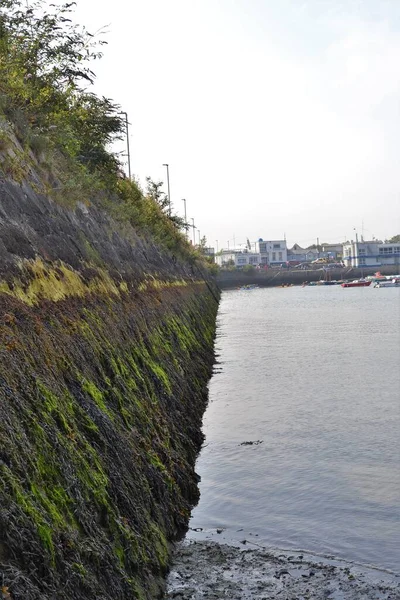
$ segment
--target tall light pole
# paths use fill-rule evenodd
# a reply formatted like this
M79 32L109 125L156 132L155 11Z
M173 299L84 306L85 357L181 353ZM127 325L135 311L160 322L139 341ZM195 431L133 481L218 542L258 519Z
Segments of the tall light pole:
M191 218L193 231L193 246L195 246L195 230L196 228L194 222L194 218Z
M218 252L218 240L216 240L216 244L217 254Z
M125 115L125 119L126 137L127 150L128 168L128 176L130 180L131 178L131 171L130 154L129 133L129 125L127 112L121 110L120 114Z
M186 199L183 199L184 207L184 213L185 231L185 236L187 239L188 235L187 222L186 205Z
M200 231L198 228L198 242L200 248L201 245L201 238Z
M170 188L169 169L169 164L165 163L162 165L165 166L167 171L167 183L168 193L169 211L169 216L171 216L171 203Z

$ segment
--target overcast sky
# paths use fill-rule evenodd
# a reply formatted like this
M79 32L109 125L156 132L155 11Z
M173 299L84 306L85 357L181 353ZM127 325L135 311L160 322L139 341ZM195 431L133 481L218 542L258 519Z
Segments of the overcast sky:
M107 24L109 31L103 59L94 66L98 79L95 90L117 101L129 115L132 171L143 185L146 175L166 181L164 162L170 165L171 198L175 211L183 216L183 198L187 199L187 212L212 246L218 239L220 248L251 239L281 239L285 233L289 243L312 244L315 240L336 242L354 236L354 227L367 238L386 238L400 232L400 0L112 0L78 0L77 19L92 31Z

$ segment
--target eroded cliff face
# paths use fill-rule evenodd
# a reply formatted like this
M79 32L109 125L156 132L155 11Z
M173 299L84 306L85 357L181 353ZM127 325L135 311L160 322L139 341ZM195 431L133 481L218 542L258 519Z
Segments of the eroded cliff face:
M169 543L186 527L191 507L199 498L194 463L202 441L201 422L207 399L207 383L211 373L218 291L196 264L190 265L138 236L130 225L115 224L103 211L83 205L67 210L35 192L28 182L0 181L0 579L4 596L19 599L101 599L156 598L168 563Z

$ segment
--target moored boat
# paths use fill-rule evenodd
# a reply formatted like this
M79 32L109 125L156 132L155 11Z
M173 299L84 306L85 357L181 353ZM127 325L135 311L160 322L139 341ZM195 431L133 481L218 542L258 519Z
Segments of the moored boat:
M344 288L357 287L365 287L370 286L371 282L372 281L360 280L353 280L355 281L345 282L340 285Z
M400 289L400 277L396 277L391 280L385 280L377 281L374 286L374 288L393 287L399 287Z
M238 288L241 291L247 291L255 289L257 289L260 287L256 284L246 284L248 285L244 285Z

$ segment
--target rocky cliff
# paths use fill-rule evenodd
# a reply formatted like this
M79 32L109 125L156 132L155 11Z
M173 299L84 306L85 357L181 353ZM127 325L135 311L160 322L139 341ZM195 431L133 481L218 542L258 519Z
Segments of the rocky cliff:
M130 223L117 222L94 203L77 201L67 209L39 190L32 172L27 176L22 164L18 177L0 166L0 353L0 587L4 599L114 599L158 597L168 562L170 544L187 526L191 506L197 501L198 493L194 462L202 441L201 422L207 399L207 384L213 364L213 344L218 297L217 289L196 261L189 262L139 234ZM1 158L3 167L16 157L16 147Z

